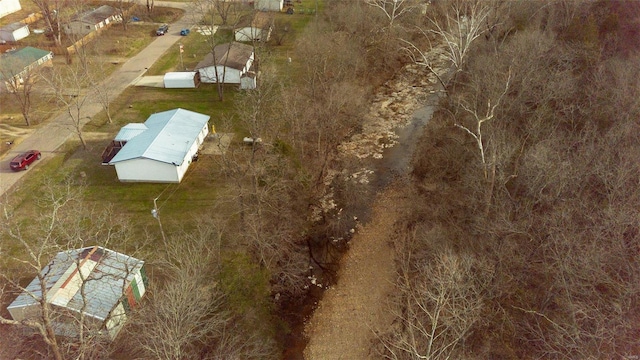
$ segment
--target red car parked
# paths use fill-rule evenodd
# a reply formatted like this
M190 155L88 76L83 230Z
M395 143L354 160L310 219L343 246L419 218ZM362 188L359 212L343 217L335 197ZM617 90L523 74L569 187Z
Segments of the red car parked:
M31 164L36 160L41 158L41 153L37 150L31 150L19 155L12 159L10 163L10 168L15 171L26 170L28 169L30 164Z

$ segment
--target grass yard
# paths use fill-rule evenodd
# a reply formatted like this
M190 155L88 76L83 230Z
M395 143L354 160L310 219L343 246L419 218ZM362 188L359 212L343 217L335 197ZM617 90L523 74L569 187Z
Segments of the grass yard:
M114 166L101 165L101 153L124 124L144 122L150 114L177 108L182 108L212 116L209 124L219 132L236 132L235 142L230 146L239 146L244 130L234 119L234 108L242 96L236 85L225 86L225 101L218 101L216 84L201 84L198 89L173 89L138 87L131 87L110 103L113 123L109 123L105 112L95 115L83 130L89 147L84 151L76 137L72 137L59 151L59 155L33 168L25 179L11 196L11 206L21 218L27 219L42 212L39 201L46 192L43 183L62 183L66 177L86 184L84 201L98 209L111 208L131 221L137 234L142 237L148 234L159 244L161 237L157 220L151 216L155 197L165 231L169 234L181 228L195 224L201 216L211 216L222 208L219 202L224 201L227 185L223 176L217 169L219 158L213 155L201 155L198 161L192 163L182 182L177 184L122 183L118 181ZM147 43L154 40L153 34L148 33L155 31L156 25L132 24L126 33L117 25L104 34L93 50L104 63L103 67L106 71L117 66L115 59L125 60L142 49ZM181 62L177 45L163 56L146 74L153 75L184 68L192 69L209 51L202 35L193 31L181 41L185 51ZM289 70L287 58L291 56L296 34L300 34L314 16L305 12L288 15L284 13L274 15L290 23L292 36L281 45L268 44L270 66ZM10 255L24 250L14 243L3 247ZM315 0L303 0L301 4L296 3L297 8L311 8ZM219 36L228 39L233 35L230 30L220 32ZM13 126L19 126L20 118L10 120ZM0 119L0 125L9 121ZM16 264L14 271L20 271Z

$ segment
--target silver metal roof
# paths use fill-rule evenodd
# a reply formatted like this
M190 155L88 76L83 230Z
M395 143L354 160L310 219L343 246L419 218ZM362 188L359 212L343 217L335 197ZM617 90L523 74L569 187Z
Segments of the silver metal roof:
M187 153L210 118L210 116L179 108L154 114L145 121L144 125L147 129L128 139L123 147L109 163L111 165L123 161L140 158L144 158L177 165L181 165ZM118 133L124 137L132 134L141 128L133 128L126 130L132 133L122 133L129 124Z
M45 287L47 302L79 312L84 308L85 315L104 321L123 296L125 289L144 265L143 261L115 251L100 247L87 247L58 253L53 259L26 288L7 308L8 310L34 306L39 306L38 300L42 298L41 278L45 279ZM82 279L84 279L84 302L81 289Z

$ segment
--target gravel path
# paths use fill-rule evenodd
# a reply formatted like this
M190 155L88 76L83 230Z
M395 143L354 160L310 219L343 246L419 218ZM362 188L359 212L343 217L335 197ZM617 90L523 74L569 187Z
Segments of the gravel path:
M371 359L377 357L369 351L375 337L375 330L388 328L394 319L386 309L387 300L393 289L392 283L395 276L393 250L389 243L394 231L394 223L409 208L405 205L408 201L402 186L393 186L378 195L374 204L371 221L359 229L351 241L350 248L343 258L336 285L327 290L312 317L307 323L305 329L309 342L304 353L305 360L332 360L343 359L350 360Z

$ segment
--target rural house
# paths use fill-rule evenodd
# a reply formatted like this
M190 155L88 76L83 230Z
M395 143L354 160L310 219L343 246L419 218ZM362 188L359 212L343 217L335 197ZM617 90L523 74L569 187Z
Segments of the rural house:
M117 22L122 20L120 13L114 8L108 5L103 5L99 7L73 16L69 22L64 25L64 30L67 34L83 36L103 28L114 22Z
M42 269L40 273L7 308L12 318L17 321L24 321L30 319L37 319L40 313L41 304L43 300L50 305L55 315L52 319L56 335L75 337L79 328L80 314L84 314L85 326L101 335L113 340L126 322L127 314L131 308L136 306L144 295L147 284L143 261L102 247L94 246L84 248L60 252Z
M271 35L273 18L267 12L257 12L253 17L250 24L235 29L235 40L244 42L261 41L268 41Z
M19 0L0 0L0 18L5 16L16 12L21 10L21 5Z
M282 11L282 10L284 6L284 0L255 0L254 3L254 9L256 9L260 11L274 11L278 12Z
M0 29L0 41L3 42L17 42L17 41L27 37L30 33L28 25L24 23L20 22L16 22L2 27Z
M254 55L253 46L237 42L222 44L216 46L213 53L208 53L202 61L196 66L195 70L199 70L202 83L217 83L216 73L221 78L223 83L228 84L240 84L242 76L251 70L254 59Z
M144 123L134 123L124 126L103 153L103 164L114 165L117 173L118 179L123 182L142 182L179 183L188 169L193 159L197 157L198 151L209 131L208 124L210 116L179 108L154 114L149 117Z
M0 91L6 90L12 92L20 85L24 83L24 81L29 79L35 69L41 66L52 66L53 53L50 51L38 49L31 47L26 47L21 49L5 53L0 55L0 81L4 86L0 87Z

